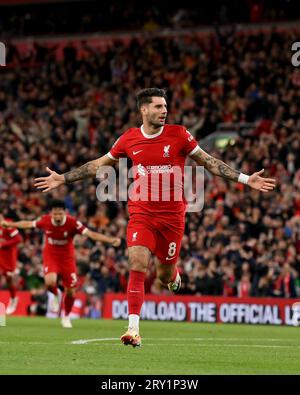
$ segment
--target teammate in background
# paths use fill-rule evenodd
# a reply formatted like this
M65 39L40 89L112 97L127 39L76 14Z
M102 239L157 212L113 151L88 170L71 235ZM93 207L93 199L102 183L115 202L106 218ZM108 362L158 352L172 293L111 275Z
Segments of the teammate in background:
M64 309L65 313L61 320L63 328L73 328L69 316L74 303L74 298L77 282L75 255L73 240L77 234L84 235L93 240L111 244L115 247L119 246L121 242L120 238L111 237L92 231L75 218L66 214L65 205L63 201L55 200L50 204L50 214L44 215L41 218L34 221L20 221L16 222L2 221L2 226L8 228L15 228L24 229L37 228L43 230L45 235L45 245L43 249L43 259L45 282L48 290L54 294L54 303L52 307L52 312L59 312L60 306L61 293L57 286L57 280L59 273L62 277L63 285L65 289L64 304Z
M8 218L4 218L3 214L0 213L0 278L2 274L6 279L7 286L10 294L10 299L8 305L6 309L6 314L9 315L13 314L16 310L18 302L18 298L16 295L16 288L14 282L14 275L16 268L18 249L17 251L17 246L22 240L18 230L16 229L7 229L1 226L1 222L5 220L7 224L12 220Z
M116 141L109 153L78 168L63 174L59 174L47 168L49 176L37 178L34 184L45 193L63 184L67 184L90 177L94 177L101 166L112 166L122 157L128 157L132 160L135 171L135 182L146 178L151 186L151 177L158 173L173 173L179 167L182 171L182 178L180 187L182 198L179 202L174 197L177 186L171 177L170 183L166 186L160 178L159 183L160 191L169 192L170 197L169 202L161 198L161 194L152 199L152 192L148 199L130 200L128 204L130 218L127 230L127 238L130 268L130 272L127 292L129 313L129 324L127 332L120 338L124 345L141 346L141 338L139 334L139 317L144 298L144 281L151 254L152 252L155 257L158 278L173 292L177 292L182 284L176 265L184 232L186 204L183 195L184 184L183 180L185 159L189 156L200 166L204 167L213 174L235 182L241 182L258 191L267 192L275 188L275 180L262 177L263 169L249 176L241 173L218 159L211 156L200 148L191 134L182 126L165 124L167 113L167 97L163 90L155 88L142 90L137 96L138 108L142 116L143 123L141 127L130 128Z

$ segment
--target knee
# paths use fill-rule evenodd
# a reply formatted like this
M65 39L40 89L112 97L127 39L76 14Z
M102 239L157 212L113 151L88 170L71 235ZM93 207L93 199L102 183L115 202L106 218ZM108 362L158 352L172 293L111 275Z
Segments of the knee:
M46 287L49 289L56 287L56 281L51 279L50 279L46 281L45 280Z
M74 297L75 293L75 289L73 288L67 288L65 292L68 297Z
M129 266L130 264L130 270L138 271L142 272L146 272L147 270L148 264L147 260L144 257L137 255L133 256L130 259Z

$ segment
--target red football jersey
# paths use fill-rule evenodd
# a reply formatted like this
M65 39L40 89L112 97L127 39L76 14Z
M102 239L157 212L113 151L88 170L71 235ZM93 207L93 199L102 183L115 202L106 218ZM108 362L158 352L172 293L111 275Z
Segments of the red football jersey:
M184 214L186 203L183 195L184 189L184 166L186 157L195 153L199 148L198 144L192 135L183 126L175 125L165 125L160 131L152 135L145 134L143 125L139 128L130 128L117 140L108 154L111 159L116 160L122 157L127 157L131 159L133 163L133 170L134 186L129 193L129 204L128 202L129 213L173 213Z
M18 229L12 228L5 228L0 226L0 267L9 269L7 268L15 266L17 258L17 245L21 240L21 238Z
M76 234L85 234L88 230L82 223L72 216L66 215L62 225L55 225L52 219L50 214L42 216L39 220L34 221L34 226L44 231L45 235L45 243L44 252L56 255L73 256L74 254L74 250L73 239Z

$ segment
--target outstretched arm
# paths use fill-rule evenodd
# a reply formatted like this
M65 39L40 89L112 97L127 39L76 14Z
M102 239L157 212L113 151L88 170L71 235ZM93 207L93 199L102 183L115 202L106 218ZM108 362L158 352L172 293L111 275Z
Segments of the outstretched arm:
M88 229L89 230L85 232L84 235L95 241L98 241L106 243L111 244L115 247L116 247L120 246L121 242L121 240L120 238L107 236L97 232L92 231Z
M5 221L1 221L0 225L6 228L10 228L27 229L34 228L35 226L34 221L17 221L15 222L7 221L3 220Z
M34 185L43 192L48 192L64 184L68 184L91 177L95 177L100 166L112 166L117 162L113 160L107 155L105 155L95 160L90 161L80 167L63 174L59 174L52 170L47 167L46 169L50 176L37 178L36 177Z
M211 156L200 148L197 152L190 157L195 160L198 165L203 166L214 175L219 176L232 181L245 183L254 189L259 190L263 192L267 192L271 191L275 188L276 184L276 180L269 178L264 178L260 175L265 171L263 169L248 176L234 169L222 161L218 159Z
M6 240L2 242L0 242L0 248L8 248L13 246L19 244L22 240L21 236L17 233L16 235L12 237L8 240ZM17 230L13 232L18 232L18 231Z

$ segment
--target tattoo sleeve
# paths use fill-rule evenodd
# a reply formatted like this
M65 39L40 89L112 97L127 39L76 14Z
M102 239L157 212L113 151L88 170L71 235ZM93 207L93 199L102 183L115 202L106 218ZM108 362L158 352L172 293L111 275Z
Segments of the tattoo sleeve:
M91 177L95 176L97 171L98 165L97 167L96 161L90 161L80 167L70 171L66 173L64 173L65 183L68 184Z
M95 177L97 174L98 169L102 166L114 166L116 162L116 161L112 159L107 155L103 155L103 156L94 160L88 162L80 167L63 174L64 178L66 184L68 184L91 177Z
M222 161L211 156L201 149L199 149L192 157L197 163L198 164L203 166L214 175L223 177L224 178L233 181L238 181L238 179L240 172L234 169Z

